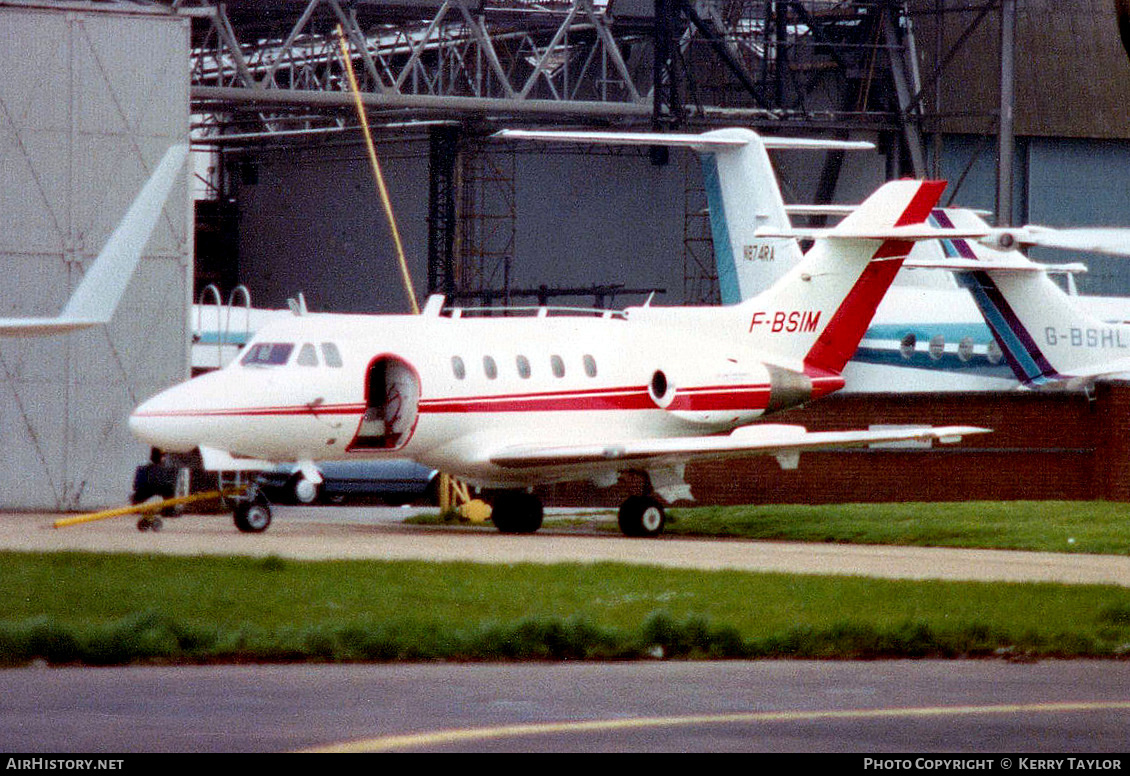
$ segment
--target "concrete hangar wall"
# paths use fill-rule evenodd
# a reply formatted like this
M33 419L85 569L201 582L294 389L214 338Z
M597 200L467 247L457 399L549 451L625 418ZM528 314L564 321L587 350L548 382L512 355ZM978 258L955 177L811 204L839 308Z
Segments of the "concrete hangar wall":
M0 234L0 300L4 316L56 315L170 144L187 142L189 98L188 19L107 4L0 4L0 210L6 222ZM130 491L133 467L145 460L148 452L131 438L125 421L137 402L188 375L188 309L191 296L193 231L188 182L183 175L171 194L144 257L110 325L64 336L0 340L0 508L23 510L72 510L124 504Z
M693 220L705 212L699 159L692 151L672 151L668 164L652 165L645 149L581 150L575 147L485 142L479 146L490 158L490 165L513 182L510 288L575 288L618 283L630 289L663 289L655 303L671 305L698 301L693 290L685 288L684 255L688 212ZM238 209L240 281L250 288L255 306L280 307L301 291L312 310L343 312L399 312L408 309L393 247L364 148L360 143L328 143L300 148L249 151L238 169L235 197ZM427 279L428 143L426 138L381 141L378 149L418 297L425 295ZM824 157L820 152L773 151L788 202L812 202ZM884 180L885 159L876 152L852 152L845 161L835 199L856 203ZM492 222L488 229L509 230L502 202L475 203ZM501 288L504 280L500 260L485 259L486 287ZM556 304L592 305L592 295L550 300ZM612 306L641 303L643 294L618 296ZM708 234L704 217L697 226L700 236ZM535 304L535 299L515 299L512 304ZM493 184L482 185L489 199Z

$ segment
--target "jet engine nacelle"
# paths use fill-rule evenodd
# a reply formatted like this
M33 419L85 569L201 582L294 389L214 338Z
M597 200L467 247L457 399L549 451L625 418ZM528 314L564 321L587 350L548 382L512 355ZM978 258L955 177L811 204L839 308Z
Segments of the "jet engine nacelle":
M731 359L655 369L647 386L649 396L656 406L689 423L723 428L739 426L753 421L764 414L777 411L806 402L812 396L812 381L803 374L768 364L741 364Z

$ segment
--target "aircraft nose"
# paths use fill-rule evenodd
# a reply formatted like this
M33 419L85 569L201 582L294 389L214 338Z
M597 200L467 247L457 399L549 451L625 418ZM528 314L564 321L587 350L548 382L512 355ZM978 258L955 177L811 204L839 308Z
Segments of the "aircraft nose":
M128 426L130 431L138 440L151 446L161 448L161 436L159 432L160 422L156 416L154 399L150 399L137 407L131 414L128 420Z
M180 405L177 401L178 388L173 388L155 396L139 405L131 414L128 420L128 428L135 438L149 446L169 452L189 452L197 446L197 442L191 438L191 421L176 409Z

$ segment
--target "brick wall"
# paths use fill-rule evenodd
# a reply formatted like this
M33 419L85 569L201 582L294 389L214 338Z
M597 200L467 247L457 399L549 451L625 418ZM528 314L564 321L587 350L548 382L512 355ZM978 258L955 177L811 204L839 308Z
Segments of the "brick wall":
M835 395L773 417L772 422L801 424L811 430L843 430L888 424L969 425L993 429L993 433L967 437L956 445L921 449L856 449L802 454L797 470L782 471L773 457L763 456L687 465L687 477L697 504L792 503L1049 499L1130 501L1130 382L1103 382L1088 391L931 394ZM565 483L539 489L548 506L616 506L626 496L640 491L641 479L627 474L615 488L599 489L585 483Z

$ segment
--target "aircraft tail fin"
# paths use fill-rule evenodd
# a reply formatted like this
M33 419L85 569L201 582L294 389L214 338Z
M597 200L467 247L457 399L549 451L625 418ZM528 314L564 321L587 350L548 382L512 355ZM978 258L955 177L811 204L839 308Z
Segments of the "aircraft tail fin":
M62 313L62 317L104 323L110 319L137 265L160 216L169 194L187 155L189 149L184 145L174 145L168 149L158 166L133 203L87 272Z
M166 201L188 153L187 145L174 145L167 150L161 161L95 260L91 265L60 315L54 318L34 318L0 319L0 335L15 336L37 336L63 333L109 322L162 212Z
M925 221L946 186L944 181L902 181L887 182L845 219L837 229L817 241L801 261L775 285L741 305L748 315L750 334L758 338L757 347L803 363L807 372L839 374L853 355L886 292L916 240L927 239L927 231L905 229Z
M1017 251L997 251L971 240L958 239L943 241L946 256L962 261L952 267L961 285L968 289L998 342L1005 358L1022 384L1033 387L1062 382L1079 373L1093 373L1096 364L1117 359L1130 345L1130 327L1102 322L1079 308L1049 276L1046 267L1029 260ZM961 228L979 219L967 210L937 211L934 216L944 228Z

